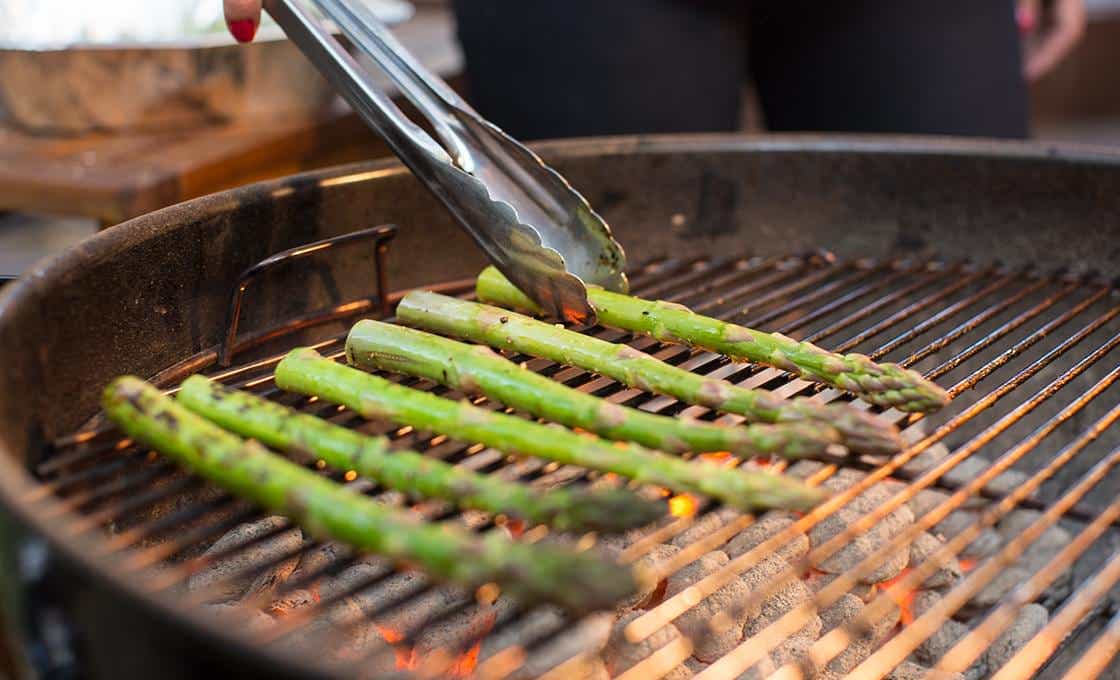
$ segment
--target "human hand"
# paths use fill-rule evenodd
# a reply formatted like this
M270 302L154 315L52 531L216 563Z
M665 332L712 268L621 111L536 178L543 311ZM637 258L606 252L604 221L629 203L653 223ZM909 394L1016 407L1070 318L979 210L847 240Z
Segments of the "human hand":
M1034 81L1044 76L1067 56L1084 35L1087 22L1085 0L1052 0L1048 3L1041 0L1019 0L1017 17L1020 28L1030 38L1025 56L1024 74L1028 80Z
M255 35L260 22L261 8L261 0L224 0L224 12L227 25L230 32L237 41L245 43L251 41Z

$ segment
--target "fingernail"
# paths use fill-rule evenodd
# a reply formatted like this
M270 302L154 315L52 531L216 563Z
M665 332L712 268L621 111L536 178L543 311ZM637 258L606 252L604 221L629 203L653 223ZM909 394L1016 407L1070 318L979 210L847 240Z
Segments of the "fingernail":
M230 32L238 42L247 43L252 41L257 30L257 22L251 19L240 19L226 22Z
M1024 33L1031 33L1035 30L1037 23L1037 18L1035 13L1032 9L1025 7L1019 7L1016 12L1016 19L1020 31Z

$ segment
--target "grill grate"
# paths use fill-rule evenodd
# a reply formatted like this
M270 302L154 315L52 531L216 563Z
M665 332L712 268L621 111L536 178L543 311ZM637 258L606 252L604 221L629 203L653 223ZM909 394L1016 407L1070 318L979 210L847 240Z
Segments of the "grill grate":
M977 560L932 606L893 629L842 671L857 679L885 677L947 623L970 613L972 627L934 664L941 671L964 672L1014 626L1019 612L1062 578L1073 578L1067 593L1056 597L1046 626L1015 649L995 677L1090 677L1110 665L1120 646L1120 626L1111 592L1120 578L1120 501L1113 498L1120 452L1112 426L1120 414L1115 384L1120 363L1109 359L1120 340L1119 308L1111 285L1095 281L967 263L839 261L824 251L796 257L652 261L634 273L634 293L681 302L708 314L913 367L949 386L955 401L930 419L889 412L912 444L890 461L862 457L845 466L798 463L787 470L817 485L849 480L831 499L672 596L652 600L623 630L630 644L660 640L659 630L790 543L846 512L847 525L786 567L784 574L802 578L930 489L942 490L944 498L801 602L778 614L708 666L695 665L700 678L735 677L769 656L819 614L853 591L895 553L966 508L977 521L939 543L936 552L871 590L860 613L812 640L803 659L769 667L781 678L837 674L837 659L867 636L882 616L999 522L1026 507L1041 510L992 554ZM42 481L31 501L52 496L64 500L73 535L99 533L104 554L124 554L123 569L138 575L151 590L181 592L185 603L198 605L203 594L186 588L191 576L222 559L243 555L290 530L286 523L217 553L202 551L237 525L262 518L257 510L211 488L97 423L56 443L54 453L34 471ZM194 370L350 427L387 434L399 444L455 463L539 485L605 483L597 474L542 461L518 459L428 433L368 423L342 408L280 392L270 377L279 356L220 370L198 357L161 375L167 388ZM439 676L482 635L510 644L484 646L476 673L483 678L550 672L563 678L603 644L596 617L574 623L545 608L528 609L503 608L491 628L464 636L417 671ZM372 568L366 576L250 635L257 643L284 646L325 622L335 638L438 592L421 578L394 598L375 600L349 618L332 615L333 608L401 576L389 568ZM656 527L621 551L621 559L635 562L675 538L683 547L655 567L667 579L751 526L755 519L701 503L700 511ZM723 357L601 328L584 329L607 340L622 341L690 370L741 384L826 401L849 398L771 369L731 363ZM631 389L587 372L525 357L514 358L555 379L618 403L668 415L740 422L738 418ZM369 671L414 645L425 630L482 607L471 593L452 593L432 614L376 644L337 660L337 669ZM1023 561L1024 554L1054 526L1071 536L1044 564L1031 564L1022 582L987 607L976 606L974 596ZM618 677L660 677L688 660L694 645L679 636L657 648ZM478 531L512 531L511 523L429 502L412 506L431 521L462 521ZM359 564L361 557L342 551L334 559L282 583L271 597L282 597ZM766 601L784 582L779 574L712 621L712 628ZM253 577L323 546L310 541L246 566L237 577ZM352 475L323 472L398 505L405 500ZM886 482L893 492L869 509L852 502ZM325 355L341 357L341 337L317 345ZM472 281L445 284L443 292L468 295ZM455 396L444 388L407 377L400 382ZM996 484L1010 472L1017 473L1015 485ZM744 461L785 470L784 462ZM595 536L572 537L590 545Z

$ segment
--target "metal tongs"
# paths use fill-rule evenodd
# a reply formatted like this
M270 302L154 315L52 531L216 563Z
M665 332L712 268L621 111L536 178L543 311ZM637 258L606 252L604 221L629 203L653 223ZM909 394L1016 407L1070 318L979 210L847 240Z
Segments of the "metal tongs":
M446 207L505 275L536 302L558 318L590 323L596 317L588 302L585 283L625 293L624 254L605 223L561 175L544 164L535 154L480 116L443 81L425 69L376 18L362 0L310 0L322 14L336 24L340 33L375 62L416 108L435 132L438 142L405 115L317 19L310 16L298 0L264 0L265 9L367 123L382 136L392 150Z

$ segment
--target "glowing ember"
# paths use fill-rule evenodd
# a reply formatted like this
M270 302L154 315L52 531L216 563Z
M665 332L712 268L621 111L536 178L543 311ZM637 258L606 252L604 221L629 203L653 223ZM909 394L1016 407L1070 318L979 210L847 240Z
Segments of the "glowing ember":
M728 451L715 452L698 454L701 460L728 467L733 467L738 464L739 460Z
M903 625L909 625L914 619L913 609L912 605L917 591L913 589L904 590L892 589L894 585L906 577L912 569L907 567L898 576L883 582L877 584L879 588L886 592L889 596L901 610L901 621Z
M495 524L503 528L508 533L511 538L516 539L520 538L525 531L527 526L524 520L517 518L510 518L504 515L498 515L495 519Z
M693 516L696 512L698 507L696 500L692 497L684 494L680 494L669 499L669 510L671 515L680 518L685 518Z
M977 560L968 558L960 558L959 563L960 569L965 573L972 571L977 565Z
M394 647L395 661L396 668L402 670L409 670L414 668L415 658L414 651L409 647L402 646L400 647ZM374 624L375 628L381 637L390 645L394 645L399 642L404 638L404 633L391 628Z
M375 624L376 630L387 643L394 646L396 669L414 671L420 668L422 663L428 664L434 660L439 667L438 672L439 677L456 678L465 678L470 676L477 666L483 637L490 632L496 620L496 615L492 611L486 618L483 630L478 640L467 650L452 658L448 655L446 650L438 649L435 654L421 656L415 648L396 644L404 640L405 634L392 628ZM446 659L447 665L442 665Z

